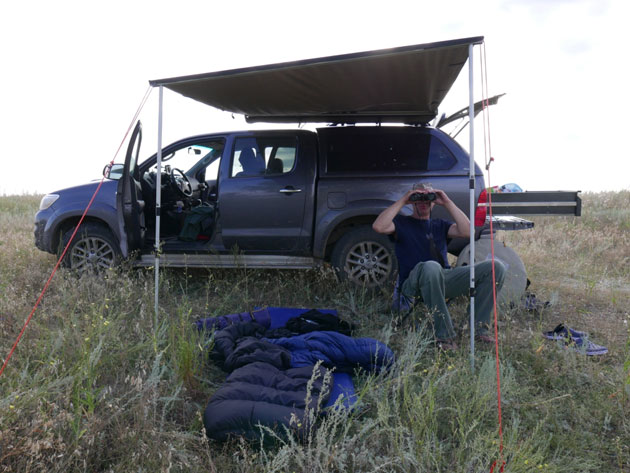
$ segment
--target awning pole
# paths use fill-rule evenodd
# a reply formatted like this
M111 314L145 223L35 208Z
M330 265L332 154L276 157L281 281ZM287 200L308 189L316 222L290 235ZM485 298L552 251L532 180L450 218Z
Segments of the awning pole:
M159 92L158 128L157 158L156 181L156 192L155 199L156 203L155 218L155 261L154 265L155 287L154 305L155 315L155 330L157 334L157 328L159 309L159 280L160 258L160 224L161 202L161 175L162 153L162 128L163 106L163 86L159 85Z
M469 137L470 141L469 146L469 193L470 241L469 245L470 253L470 320L469 324L470 330L470 343L471 351L470 356L471 370L474 370L475 338L475 244L475 227L474 223L475 209L475 174L474 145L474 98L473 75L473 44L469 44L469 51Z

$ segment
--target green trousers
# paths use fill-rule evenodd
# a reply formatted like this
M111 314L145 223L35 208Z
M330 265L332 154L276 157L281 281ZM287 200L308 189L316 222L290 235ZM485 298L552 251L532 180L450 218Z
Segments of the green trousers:
M420 298L427 307L433 314L434 332L437 340L449 340L455 338L455 333L450 315L445 300L469 294L470 278L469 266L464 266L446 269L434 260L417 264L402 285L402 292L405 296ZM492 261L484 261L475 264L475 279L476 293L474 301L475 307L475 334L484 334L488 332L493 311L492 270ZM505 266L499 261L495 261L495 278L498 292L502 287L505 275Z

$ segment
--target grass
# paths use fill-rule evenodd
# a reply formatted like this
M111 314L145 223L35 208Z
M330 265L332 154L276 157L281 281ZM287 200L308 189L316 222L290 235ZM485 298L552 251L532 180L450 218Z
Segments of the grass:
M461 350L453 354L436 353L425 330L392 326L388 292L375 294L339 285L327 271L179 270L163 271L160 314L156 320L153 311L153 272L129 269L109 272L104 278L77 277L65 271L57 274L0 381L0 472L148 471L271 472L487 472L499 456L495 355L490 350L477 350L476 371L471 374L466 330L462 331ZM585 194L582 218L536 218L535 230L502 233L497 237L520 253L538 299L554 301L552 306L537 314L514 308L499 315L505 472L630 472L630 303L628 282L630 278L630 192ZM357 410L335 410L313 427L303 441L268 430L260 431L265 442L250 444L236 440L227 444L210 443L204 435L201 417L205 404L226 376L207 357L210 342L200 337L190 324L199 317L239 312L266 305L331 308L358 325L355 336L370 336L386 342L398 356L392 372L378 374L356 373L355 382L359 399ZM33 248L32 223L39 196L4 196L0 200L0 356L4 360L55 263L54 257ZM607 356L588 358L543 339L541 333L561 322L589 332L595 341L610 348ZM453 315L460 328L466 325L464 303L453 305ZM423 321L422 310L414 314Z

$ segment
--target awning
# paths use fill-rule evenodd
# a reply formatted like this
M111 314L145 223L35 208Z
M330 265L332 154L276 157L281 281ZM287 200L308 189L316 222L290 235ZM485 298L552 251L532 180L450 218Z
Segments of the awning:
M483 42L482 36L335 56L149 81L152 86L162 86L192 99L222 110L245 115L247 122L316 122L339 123L373 122L428 123L437 115L438 107L451 87L468 58L469 45Z

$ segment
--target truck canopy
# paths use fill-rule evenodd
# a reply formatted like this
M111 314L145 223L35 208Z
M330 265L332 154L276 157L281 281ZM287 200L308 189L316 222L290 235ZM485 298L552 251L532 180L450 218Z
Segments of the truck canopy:
M268 122L301 123L310 122L349 123L368 122L372 123L391 122L414 124L427 124L437 115L438 107L451 87L468 58L470 45L483 43L483 36L304 60L149 81L152 86L162 86L197 101L225 111L243 114L248 122Z

